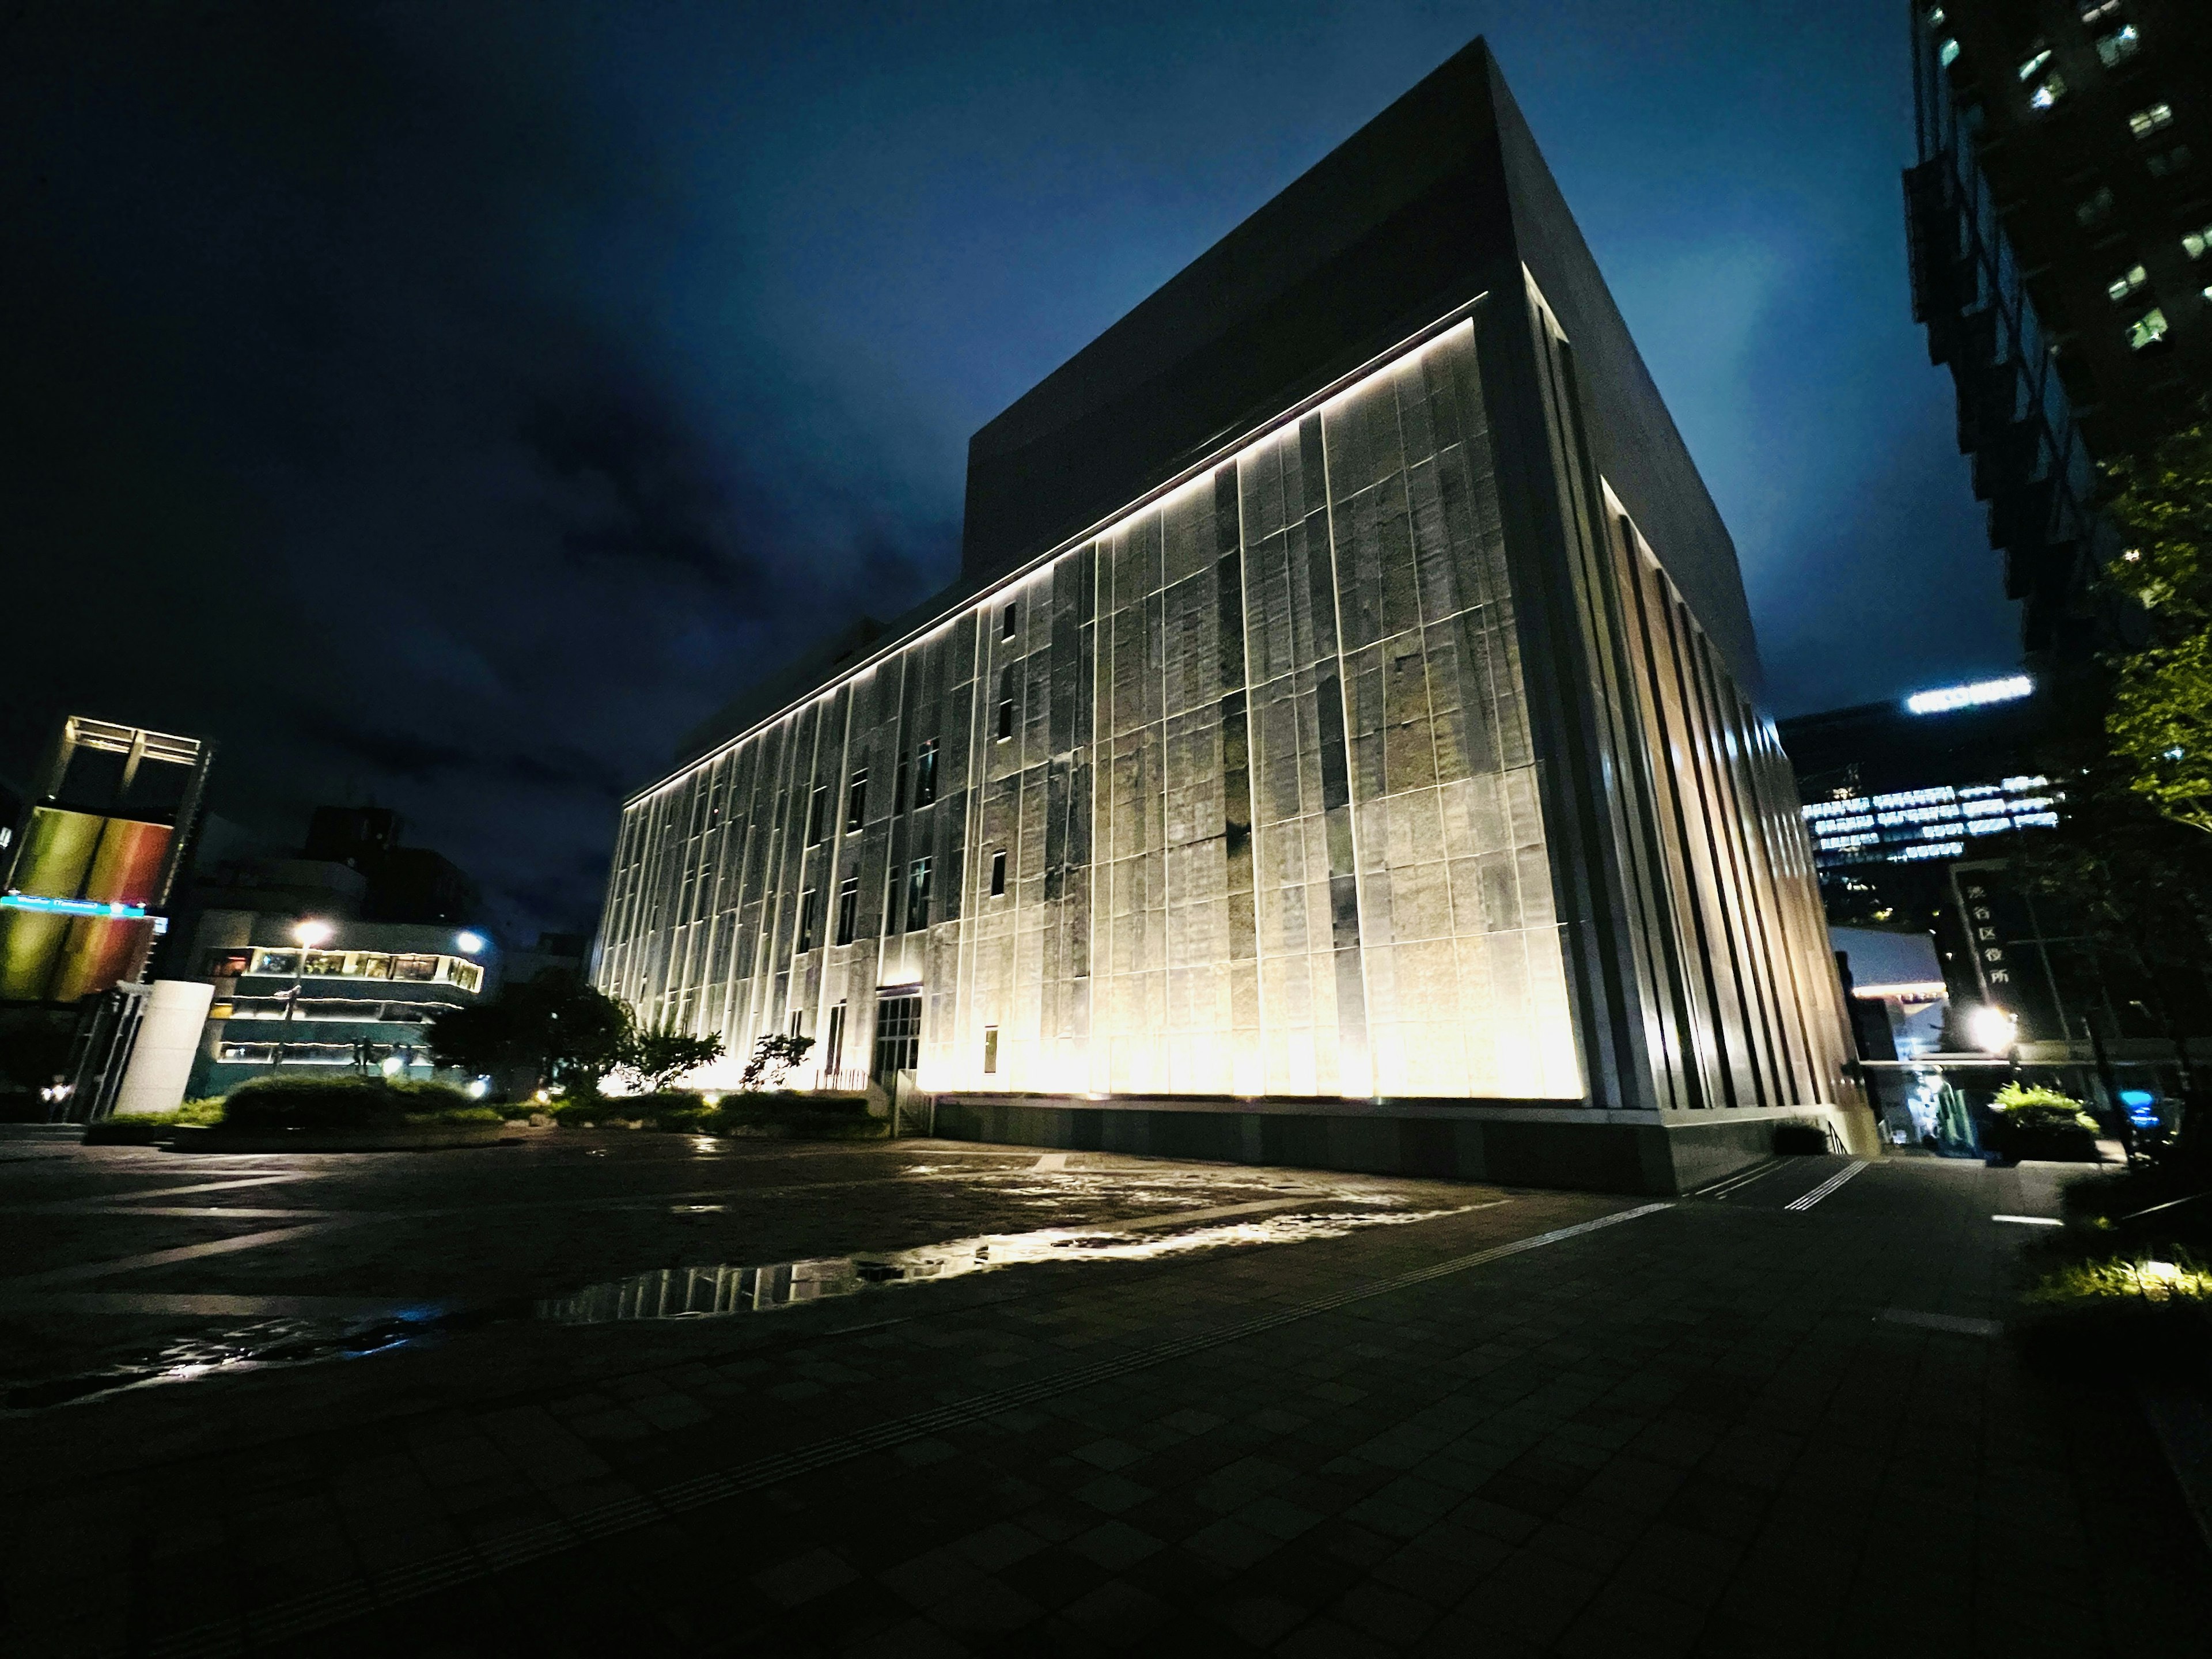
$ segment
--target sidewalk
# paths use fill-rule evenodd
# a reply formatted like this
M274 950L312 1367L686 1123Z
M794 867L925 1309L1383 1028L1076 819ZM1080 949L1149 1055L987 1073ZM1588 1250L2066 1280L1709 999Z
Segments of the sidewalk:
M1843 1172L1844 1159L1796 1159L1717 1201L1642 1206L1555 1193L1314 1242L1138 1262L1038 1267L736 1322L697 1321L585 1333L537 1325L483 1332L434 1352L227 1381L187 1427L173 1403L129 1395L4 1426L7 1588L22 1652L1078 1654L1120 1649L1213 1654L2179 1654L2199 1651L2212 1610L2212 1568L2139 1419L2029 1377L1983 1322L2002 1319L2019 1234L1989 1217L2049 1210L2051 1182L2033 1173L1900 1161L1863 1170L1803 1210L1786 1208ZM71 1455L97 1436L110 1472L70 1480ZM1462 1204L1507 1195L1455 1188Z

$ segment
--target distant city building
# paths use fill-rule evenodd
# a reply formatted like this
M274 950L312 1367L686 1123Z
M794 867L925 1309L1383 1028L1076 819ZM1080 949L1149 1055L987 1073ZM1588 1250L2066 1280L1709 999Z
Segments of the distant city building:
M402 846L403 820L390 808L323 806L315 808L301 855L309 860L341 864L361 872L366 880L359 913L365 921L460 924L482 917L483 896L473 880L449 860L430 849Z
M2095 514L2096 461L2146 445L2186 420L2212 383L2212 11L2198 0L1952 0L1912 7L1918 162L1905 174L1915 318L1927 325L1931 361L1950 367L1957 386L1960 448L1972 456L1974 492L1990 504L1990 544L2004 550L2007 592L2024 601L2023 628L2031 651L2092 642L2081 615L2084 580L2118 549Z
M2023 1057L2074 1066L2069 1086L2111 1090L2117 1066L2153 1088L2179 1086L2173 1031L2212 1033L2212 1010L2202 983L2144 983L2139 969L2094 950L2064 894L2039 890L2018 866L2025 837L2057 828L2067 811L2063 784L2036 769L2049 714L2033 682L2023 675L1931 689L1901 699L1790 719L1778 728L1795 768L1835 948L1847 955L1856 1001L1880 985L1927 984L1896 966L1897 935L1931 938L1943 995L1899 993L1879 1025L1863 1006L1854 1010L1863 1058L1912 1060L1908 1048L1942 1030L1942 1008L1995 1007L2014 1018ZM2191 1036L2189 1051L2198 1062L2212 1058L2212 1046Z
M1875 890L1866 884L1878 866L1942 862L1990 850L2012 830L2056 827L2063 792L2033 768L2041 715L2030 677L2022 675L1920 691L1896 702L1869 704L1784 720L1778 729L1796 772L1821 884L1832 908L1850 892Z
M625 805L600 936L598 982L653 1018L726 1036L736 1057L771 1030L815 1036L828 1067L862 1066L933 1093L940 1133L1660 1188L1766 1152L1776 1117L1814 1115L1854 1133L1844 1017L1788 765L1756 703L1760 673L1733 546L1487 50L1475 42L978 434L970 447L962 579L905 619L863 628L722 716L674 772Z

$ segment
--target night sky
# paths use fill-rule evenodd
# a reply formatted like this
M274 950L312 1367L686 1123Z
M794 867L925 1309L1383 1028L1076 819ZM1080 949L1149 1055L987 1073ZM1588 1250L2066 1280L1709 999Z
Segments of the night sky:
M317 800L376 800L483 882L503 929L592 927L620 797L659 774L679 736L759 672L860 609L890 616L953 576L967 436L1474 35L1486 33L1738 543L1777 713L1788 715L2012 666L2016 631L1952 434L1949 388L1909 317L1899 176L1912 149L1905 11L1895 1L1514 0L1510 3L1023 4L205 4L0 0L0 771L19 781L59 714L77 711L217 737L213 808L283 843Z

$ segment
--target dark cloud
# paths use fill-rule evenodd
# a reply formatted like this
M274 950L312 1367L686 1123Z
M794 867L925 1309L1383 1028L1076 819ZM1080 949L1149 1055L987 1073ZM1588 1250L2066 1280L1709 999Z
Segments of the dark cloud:
M75 708L219 738L214 809L289 840L318 799L376 797L481 880L514 926L591 924L621 793L652 780L681 735L745 683L862 611L893 616L952 575L967 435L1472 34L1487 30L1741 545L1778 701L1797 708L1873 695L2010 648L1995 574L1942 429L1945 396L1906 316L1895 177L1910 144L1902 21L1885 0L1805 10L1784 0L1658 11L1623 0L1256 9L1138 0L1117 8L599 7L570 0L356 5L36 0L0 13L0 480L8 676L0 684L0 773L21 774L56 716ZM1964 623L1933 628L1904 612L1925 602Z

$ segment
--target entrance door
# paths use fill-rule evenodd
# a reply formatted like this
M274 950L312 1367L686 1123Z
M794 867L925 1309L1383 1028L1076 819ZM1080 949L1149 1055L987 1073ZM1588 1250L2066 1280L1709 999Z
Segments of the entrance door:
M919 990L903 990L880 996L877 1018L872 1076L888 1088L897 1072L918 1066L922 999Z

